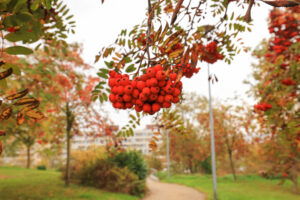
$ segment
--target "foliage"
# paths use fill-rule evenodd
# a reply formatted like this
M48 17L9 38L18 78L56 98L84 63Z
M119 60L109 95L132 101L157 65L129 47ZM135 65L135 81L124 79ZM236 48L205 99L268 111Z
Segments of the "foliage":
M160 64L166 75L163 81L174 80L175 83L169 85L174 89L183 77L190 78L201 69L197 65L198 62L214 63L220 60L230 63L236 53L244 49L240 44L242 39L238 37L240 32L250 31L249 15L244 17L228 9L232 4L236 4L241 9L245 4L241 2L234 3L230 3L226 0L214 1L181 1L169 0L165 1L149 0L148 3L147 18L139 25L134 26L131 30L123 29L114 44L102 49L96 57L96 63L102 58L103 63L97 74L100 78L109 79L108 74L113 71L127 76L132 80L136 77L145 77L145 84L151 68ZM93 95L95 100L99 98L101 102L108 99L109 94L116 94L107 86L106 82L101 81L95 88ZM125 133L138 123L140 117L138 114L135 118L130 120L128 125L121 130L120 133ZM160 108L169 108L170 105L164 106L164 100L153 108L147 107L143 112L153 114ZM143 87L137 99L145 102ZM114 103L113 106L119 108L134 108L131 104L127 107ZM144 110L137 105L135 101L135 109L139 111ZM175 102L179 102L181 95L178 95ZM170 13L174 12L171 21L170 19ZM165 93L162 98L167 99L167 95ZM164 23L162 19L167 19L168 22ZM134 83L133 85L131 80L131 86L135 88ZM160 88L159 91L163 91L166 89ZM111 80L107 85L111 86ZM153 91L153 95L157 91Z
M52 170L41 171L34 169L27 169L11 167L0 167L0 199L12 200L21 199L34 199L38 200L42 199L49 200L74 200L85 199L96 200L94 199L109 200L113 199L116 200L137 200L138 198L133 196L117 193L112 193L102 190L97 189L90 187L80 186L71 184L68 188L64 187L64 183L60 178L60 173Z
M141 159L140 155L134 152L132 153L116 154L117 158L111 157L107 157L102 150L100 151L89 151L77 154L79 156L75 156L71 163L71 181L78 184L91 186L103 189L110 191L126 193L134 195L141 196L145 191L145 179L147 171L142 170L146 170L144 166L143 160ZM130 160L121 160L125 157ZM142 178L140 180L138 175ZM64 177L66 175L63 173Z
M38 165L37 168L39 170L46 170L48 168L44 165Z
M28 88L24 87L23 90L17 91L16 90L8 96L3 96L3 92L7 91L7 85L6 78L13 74L22 75L18 65L14 65L14 60L6 60L4 54L6 53L14 55L18 55L20 54L27 55L34 52L29 48L19 44L33 44L37 42L42 42L36 45L37 50L43 43L45 51L49 51L47 46L54 44L60 44L66 46L68 45L64 40L69 32L74 32L74 21L69 21L73 16L68 14L69 11L62 1L52 0L23 1L9 0L4 0L0 2L0 12L1 16L0 21L0 34L2 41L0 67L0 82L1 87L0 94L3 100L4 100L8 103L1 112L0 121L7 120L15 110L13 108L22 106L23 108L18 112L16 118L18 126L19 125L23 124L25 116L38 120L44 118L44 115L39 111L35 109L39 106L39 101L35 98L27 98L25 97L29 92ZM2 143L0 140L0 155L2 151ZM2 100L0 100L0 107L2 103ZM5 133L4 129L0 131ZM10 46L12 42L14 46Z
M134 151L127 151L123 152L119 152L112 156L107 159L114 163L119 167L122 168L126 167L131 171L138 176L139 180L145 180L147 175L147 169L145 161L142 154L140 152Z
M239 199L248 200L280 200L284 199L295 200L299 199L299 195L292 194L290 189L291 183L287 183L283 186L279 186L276 180L268 180L260 177L256 175L239 175L236 182L231 176L223 176L217 178L218 186L218 198L225 200L241 200ZM213 199L213 190L211 189L213 186L212 176L208 175L174 175L168 181L165 174L160 173L159 176L164 179L161 181L167 182L185 185L189 187L192 187L206 194L207 199Z
M270 14L269 29L272 37L267 41L262 42L261 46L254 51L254 56L259 60L258 64L254 65L254 71L253 76L256 81L252 89L252 93L260 102L253 107L262 129L264 130L261 141L265 146L264 152L269 160L266 160L274 165L270 170L274 173L280 173L284 178L289 179L294 182L294 192L298 192L297 179L300 167L299 159L300 145L299 139L300 135L299 122L299 83L300 79L299 72L300 58L299 49L299 15L295 14L300 12L299 7L300 6L283 10L277 9L272 10Z

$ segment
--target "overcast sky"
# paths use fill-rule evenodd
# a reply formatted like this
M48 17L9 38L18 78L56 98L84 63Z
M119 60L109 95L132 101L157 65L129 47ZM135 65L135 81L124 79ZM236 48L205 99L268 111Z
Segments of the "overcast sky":
M84 49L82 57L90 64L94 66L96 71L103 66L101 62L93 64L96 55L102 47L106 46L114 42L121 30L125 28L129 29L135 25L140 23L145 17L145 13L147 5L147 0L106 0L102 6L100 0L65 0L66 3L70 9L70 13L74 14L74 18L76 22L76 33L69 36L69 41L75 41L83 44ZM242 82L248 80L252 69L251 64L254 60L251 56L251 52L238 54L230 66L223 62L218 62L211 66L211 72L217 75L219 82L212 86L212 96L221 100L234 97L236 95L245 100L250 104L254 104L253 99L246 97L246 91L250 88ZM261 5L252 9L253 23L252 32L241 35L246 46L255 48L263 38L267 38L269 35L267 27L267 18L271 7L266 5ZM206 65L200 64L201 69L198 74L189 79L183 79L184 92L195 92L201 95L207 96L208 92L207 75L207 69ZM125 111L118 112L107 104L106 107L116 123L125 124L127 121ZM149 122L149 118L144 120L144 124Z

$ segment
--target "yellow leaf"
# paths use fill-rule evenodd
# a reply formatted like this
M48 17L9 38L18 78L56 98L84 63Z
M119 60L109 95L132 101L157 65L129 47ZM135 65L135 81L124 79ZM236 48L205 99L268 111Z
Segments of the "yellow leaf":
M122 58L122 56L117 52L115 53L117 57Z
M12 108L10 107L8 108L7 108L2 112L0 116L0 120L6 120L11 116L12 112Z
M37 102L39 101L34 98L22 98L24 99L19 99L18 101L13 104L18 106L19 105L32 104Z
M25 116L23 112L19 112L16 118L16 121L18 125L22 125L23 124L25 120Z
M9 68L8 70L1 72L0 73L0 80L1 80L11 75L13 71L12 68Z
M12 100L24 97L29 91L30 90L26 89L22 91L8 96L7 95L6 99L11 100Z
M33 110L26 112L26 114L27 116L32 118L37 119L39 120L44 118L44 116L40 111L34 110Z
M159 132L155 132L152 134L157 135L161 135L161 133Z

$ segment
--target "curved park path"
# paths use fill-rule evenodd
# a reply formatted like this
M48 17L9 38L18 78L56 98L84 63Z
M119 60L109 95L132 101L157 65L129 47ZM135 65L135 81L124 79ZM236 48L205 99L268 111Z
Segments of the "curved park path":
M147 186L149 190L148 194L147 194L143 200L205 200L205 195L194 189L189 187L175 184L166 183L162 183L152 178L148 178L147 181Z

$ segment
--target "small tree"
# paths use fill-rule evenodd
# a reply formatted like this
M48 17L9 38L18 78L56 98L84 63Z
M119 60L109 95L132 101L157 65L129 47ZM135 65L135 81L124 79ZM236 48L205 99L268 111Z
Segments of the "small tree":
M256 81L252 89L252 94L258 99L259 103L254 106L254 111L256 112L258 120L264 132L263 139L265 144L268 161L273 164L272 172L278 173L282 174L283 179L290 179L294 185L294 192L299 194L298 183L298 175L300 168L299 155L299 139L300 135L299 128L299 83L300 79L299 68L300 62L299 51L300 47L299 42L300 33L299 26L299 16L300 8L298 7L283 9L273 9L270 13L269 30L272 35L268 41L263 41L260 47L254 51L254 56L259 60L258 64L254 65L254 71L253 76Z

